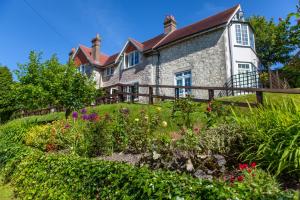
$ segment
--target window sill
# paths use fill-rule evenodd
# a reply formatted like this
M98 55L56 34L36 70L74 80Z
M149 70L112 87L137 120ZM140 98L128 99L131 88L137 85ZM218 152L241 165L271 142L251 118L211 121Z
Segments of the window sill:
M256 55L256 52L251 46L247 45L235 44L234 47L248 48L252 49L252 50Z
M137 64L123 69L123 71L129 70L133 68L135 68L139 66L140 66L141 63L139 63Z

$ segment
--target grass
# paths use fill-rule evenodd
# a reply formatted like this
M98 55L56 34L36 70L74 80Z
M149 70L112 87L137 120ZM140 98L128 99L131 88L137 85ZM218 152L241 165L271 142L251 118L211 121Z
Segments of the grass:
M13 188L8 184L4 184L2 180L2 178L0 175L0 200L11 200L15 199L13 193Z
M294 100L296 104L300 104L300 94L290 94L272 93L264 93L264 98L265 102L267 100L274 102L278 102L286 100L290 98L294 99ZM256 102L256 98L255 94L246 94L248 95L232 96L219 98L219 100L229 101L238 102L245 102L254 103Z

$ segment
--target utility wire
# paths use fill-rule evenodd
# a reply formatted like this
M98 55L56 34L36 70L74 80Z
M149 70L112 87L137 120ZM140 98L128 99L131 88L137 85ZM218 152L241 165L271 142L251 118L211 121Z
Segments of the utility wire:
M51 30L52 28L52 32L53 31L59 36L63 39L63 41L67 43L71 46L73 45L71 41L70 43L70 40L69 40L56 30L56 28L52 25L37 11L27 0L23 0L26 5L38 16L39 16L42 21L47 25L48 25Z

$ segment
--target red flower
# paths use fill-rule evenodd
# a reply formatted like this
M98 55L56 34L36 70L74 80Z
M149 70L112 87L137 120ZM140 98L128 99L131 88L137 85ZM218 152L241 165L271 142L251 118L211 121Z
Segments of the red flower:
M208 113L209 112L213 111L212 110L212 109L209 105L207 108Z
M235 177L231 175L230 179L230 183L231 181L232 183L235 181Z
M244 180L244 176L238 176L237 179L240 183L241 182Z
M254 162L253 162L249 165L253 168L257 167L256 166L256 163Z
M248 164L239 164L239 170L242 171L243 171L243 170L248 168Z

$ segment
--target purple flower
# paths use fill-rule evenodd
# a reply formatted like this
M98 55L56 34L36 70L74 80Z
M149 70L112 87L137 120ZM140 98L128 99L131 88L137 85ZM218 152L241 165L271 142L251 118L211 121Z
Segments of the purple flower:
M87 112L86 108L83 108L81 111L82 114L86 114Z
M85 114L83 114L82 117L83 120L89 120L89 115Z
M72 113L72 117L73 119L77 119L78 117L78 111L77 113L76 111Z
M89 115L89 120L94 120L99 116L95 113L93 113Z

